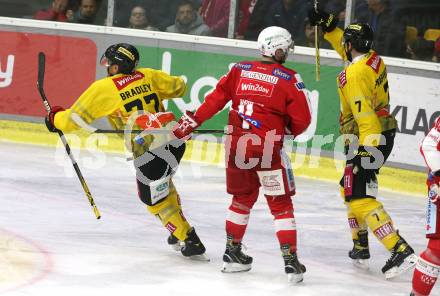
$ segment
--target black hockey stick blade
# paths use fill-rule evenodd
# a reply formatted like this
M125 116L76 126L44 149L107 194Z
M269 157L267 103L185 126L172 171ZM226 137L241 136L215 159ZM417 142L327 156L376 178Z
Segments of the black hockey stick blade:
M44 88L44 82L45 64L45 55L43 52L39 52L38 59L38 76L37 85L39 90Z
M48 101L44 91L44 87L45 69L45 54L41 51L38 56L38 73L37 84L38 90L43 101L43 103L48 114L51 110L51 107Z

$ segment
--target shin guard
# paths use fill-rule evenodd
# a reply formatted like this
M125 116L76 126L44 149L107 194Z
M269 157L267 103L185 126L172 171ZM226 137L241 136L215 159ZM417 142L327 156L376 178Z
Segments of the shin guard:
M183 215L182 210L180 204L178 194L173 186L168 196L162 201L158 203L153 206L147 206L148 211L154 215L159 218L164 227L179 240L183 241L187 238L187 234L191 227Z

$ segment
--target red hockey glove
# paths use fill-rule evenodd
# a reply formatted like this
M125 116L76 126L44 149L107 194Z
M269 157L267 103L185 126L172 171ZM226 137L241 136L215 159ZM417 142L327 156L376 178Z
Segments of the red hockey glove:
M56 132L60 131L55 127L54 121L55 115L57 112L64 111L65 109L59 106L53 106L51 109L50 113L45 117L45 122L46 126L50 132Z
M429 190L428 196L434 204L440 205L440 177L435 175L432 172L428 174L427 183Z
M194 113L190 111L186 111L186 113L182 115L178 122L174 127L172 132L176 138L181 139L191 134L200 124L196 119L194 116Z
M170 122L177 120L172 112L157 112L159 113L149 114L145 114L141 115L136 118L136 123L140 128L148 130L149 129L153 129L160 128L165 126Z

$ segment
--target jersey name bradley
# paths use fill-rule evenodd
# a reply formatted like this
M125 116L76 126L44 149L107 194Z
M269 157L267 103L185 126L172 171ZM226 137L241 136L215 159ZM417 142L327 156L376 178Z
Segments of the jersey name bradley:
M135 96L139 95L143 93L148 93L152 91L150 84L143 84L143 85L132 88L131 89L120 93L120 97L124 100L132 97Z

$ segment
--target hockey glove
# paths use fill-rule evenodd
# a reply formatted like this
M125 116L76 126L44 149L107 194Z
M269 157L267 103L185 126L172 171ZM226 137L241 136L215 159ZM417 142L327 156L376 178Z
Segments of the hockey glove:
M368 167L368 165L374 162L374 158L372 154L366 150L364 146L359 146L356 154L352 160L351 161L353 164L353 174L357 174L357 173L362 171L365 175L366 181L368 183L373 179L375 175L376 169L375 169Z
M64 111L65 109L59 106L53 106L51 109L50 113L45 117L45 122L46 126L50 132L56 132L60 131L55 127L54 121L55 115L57 112Z
M427 183L429 190L428 196L432 202L438 205L440 205L440 177L435 175L431 172L428 174Z
M174 127L172 132L176 138L181 139L186 137L192 133L200 124L196 119L194 116L194 113L190 111L186 111L186 113L182 115L178 122Z
M333 31L336 27L338 23L338 21L335 16L324 11L317 10L317 11L313 8L308 11L308 14L310 25L315 26L320 26L324 32L329 32Z

